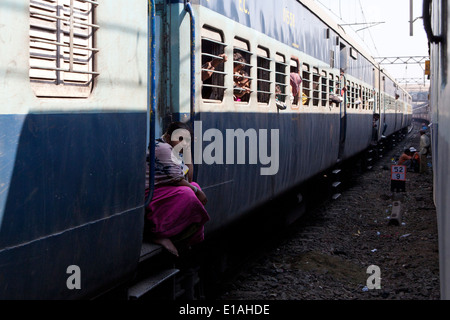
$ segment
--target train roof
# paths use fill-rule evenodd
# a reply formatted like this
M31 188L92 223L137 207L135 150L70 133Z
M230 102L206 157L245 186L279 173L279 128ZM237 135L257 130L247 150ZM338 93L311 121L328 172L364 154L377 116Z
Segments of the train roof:
M353 37L346 33L345 29L340 26L326 11L313 0L296 0L303 5L315 15L332 29L343 39L347 42L362 55L369 61L379 68L384 75L385 75L395 83L397 84L397 81L384 69L380 65L373 57L373 56L366 51L360 44L355 41Z
M298 0L296 1L302 4L315 15L332 29L343 39L347 42L362 55L372 63L377 66L380 66L375 60L371 54L370 54L359 44L349 35L346 33L345 29L340 26L333 18L331 18L329 14L313 0Z

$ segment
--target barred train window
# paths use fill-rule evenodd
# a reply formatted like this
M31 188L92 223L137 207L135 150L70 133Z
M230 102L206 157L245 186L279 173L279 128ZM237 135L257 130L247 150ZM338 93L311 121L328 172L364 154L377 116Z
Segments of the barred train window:
M326 107L327 106L328 98L328 89L327 84L328 86L327 79L327 75L326 71L322 71L321 74L322 87L321 90L321 103L322 107Z
M330 73L329 76L329 89L330 93L337 93L337 88L336 90L334 79L334 75Z
M223 35L219 31L206 27L202 29L202 82L203 80L202 89L202 97L206 103L211 103L223 101L224 94L226 89L225 84L225 65L223 56L226 45L224 44Z
M294 73L299 74L300 70L300 64L297 58L291 57L290 66L290 73ZM293 100L291 102L293 108L298 109L299 107L299 103L300 99L299 98L299 94L301 95L301 93L298 94L295 96L292 95L292 83L290 83L291 85L291 95L293 98ZM302 84L303 86L303 81Z
M275 66L275 82L276 88L275 86L276 99L281 102L286 102L287 92L287 87L286 80L287 76L286 69L288 65L286 63L286 59L284 55L277 53L275 57L276 61Z
M349 108L353 108L354 107L353 104L353 86L352 86L350 81L348 81L348 87L347 91L348 89L347 100L348 106Z
M335 76L335 89L336 87L335 93L339 95L341 95L341 91L340 82L341 84L340 76ZM335 102L335 107L338 108L340 108L340 104L336 103Z
M259 46L257 49L257 93L258 91L257 98L258 102L268 104L270 100L271 94L271 85L270 76L271 72L270 67L271 59L270 59L268 50Z
M94 23L94 12L99 2L88 0L30 0L30 64L29 77L35 94L39 97L64 97L87 98L92 90L94 77L99 74L94 70L94 57L98 49L94 48L94 35L98 28Z
M233 56L234 70L234 97L235 101L242 102L249 102L251 93L252 82L251 71L252 68L251 61L252 52L250 52L250 47L249 42L243 39L235 37L234 42Z
M302 103L305 105L309 105L309 100L311 97L311 74L309 65L305 64L303 64L302 70L302 76L303 82L302 80L303 89L303 93L306 95L307 103Z
M321 82L318 68L313 68L313 106L319 106L320 96L320 82Z

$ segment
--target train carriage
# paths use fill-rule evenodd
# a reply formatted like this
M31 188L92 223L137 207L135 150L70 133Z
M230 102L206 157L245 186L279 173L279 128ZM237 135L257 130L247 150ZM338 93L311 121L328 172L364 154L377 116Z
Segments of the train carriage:
M167 76L172 86L166 93L165 103L158 105L157 118L162 129L167 119L189 121L196 132L196 177L211 200L208 206L213 215L206 231L211 233L243 215L247 211L307 180L317 174L364 151L371 143L373 138L372 125L375 112L381 114L378 137L389 136L410 124L410 119L403 120L404 111L403 102L408 103L408 93L400 94L400 88L359 45L322 12L313 1L286 0L277 2L239 1L197 1L189 1L189 11L185 10L186 1L172 1L161 7L162 26L172 25L161 29L160 39L171 39L171 43L166 45L173 63ZM257 153L261 136L249 136L252 130L260 133L267 129L267 141L272 143L271 151L277 153L276 174L270 175L261 174L263 168L268 169L274 162L264 165L251 159L249 153L253 145ZM236 101L233 79L233 56L237 51L247 59L245 68L251 81L251 94L244 100ZM226 159L226 130L240 130L248 134L235 138L236 145L244 136L247 144L242 152L247 152L245 163L238 164L236 155L240 150L234 149L235 159ZM201 80L202 66L208 61L219 57L225 53L229 59L219 66L207 81ZM291 100L290 76L293 71L302 77L301 91L304 99ZM329 96L336 91L336 86L347 89L343 103L332 103ZM215 137L210 130L218 130L223 138L223 148L216 149ZM210 163L205 163L203 156L211 154L211 148L219 155L213 153ZM271 141L270 132L278 131L278 141ZM341 78L340 69L344 69L344 78ZM277 107L277 103L284 105L285 109ZM193 85L188 79L195 79Z
M428 36L430 52L431 76L430 96L431 122L431 147L433 158L433 168L434 198L437 214L439 245L440 280L441 288L441 299L446 300L450 300L450 240L449 236L450 224L449 213L450 215L450 199L449 195L450 179L450 172L448 162L450 154L450 114L449 110L450 92L447 79L449 74L448 51L448 47L449 35L448 31L449 13L448 1L439 1L423 0L423 15L424 27Z
M190 122L195 135L192 147L196 179L209 197L207 210L212 218L205 228L207 237L245 216L250 210L367 149L371 144L408 126L410 122L410 99L407 93L396 95L400 89L359 46L312 1L172 0L133 1L53 0L3 0L0 4L0 97L4 103L0 113L0 299L62 299L89 298L122 284L129 284L148 247L143 241L145 194L145 170L148 145L152 154L154 137L160 136L170 121ZM237 51L244 57L245 78L251 81L249 96L237 99L234 78L234 55ZM214 70L210 79L202 79L204 63L225 53L229 59ZM291 98L290 73L301 75L300 96ZM373 134L373 117L380 114L377 139ZM340 91L345 92L341 103L329 101ZM149 275L157 271L148 268Z
M0 98L2 102L0 113L0 299L69 299L92 296L133 273L138 263L142 240L147 120L147 34L148 13L146 1L22 0L1 0L0 5L0 43Z

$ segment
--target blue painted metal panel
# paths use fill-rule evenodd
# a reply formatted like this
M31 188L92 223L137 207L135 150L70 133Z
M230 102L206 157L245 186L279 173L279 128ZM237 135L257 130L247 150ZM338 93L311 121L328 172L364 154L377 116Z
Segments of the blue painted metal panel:
M0 250L0 300L21 299L44 299L48 300L61 299L71 299L91 297L111 288L111 284L118 284L132 276L138 262L142 240L142 219L136 219L143 216L143 208L138 208L128 212L77 228L72 229L16 247ZM67 268L72 265L80 267L80 278L81 288L70 290L67 286L67 281L71 274L67 272Z
M334 166L337 162L339 147L339 135L340 117L338 113L322 113L274 114L252 113L201 113L196 115L196 121L201 121L203 133L195 132L198 141L203 141L201 150L205 151L212 142L203 140L205 132L210 129L218 129L224 138L223 164L208 164L204 163L195 166L196 178L208 197L207 209L211 216L211 220L206 227L206 233L211 233L240 217L248 211L314 176L319 173ZM225 160L226 148L226 129L244 129L242 130L254 129L258 132L262 129L273 129L279 130L279 145L279 170L274 176L262 176L260 169L269 165L263 165L259 162L255 165L249 164L248 157L249 146L247 141L246 150L246 164L227 164ZM349 114L352 123L349 129L359 134L348 134L346 141L346 157L352 156L366 149L371 140L372 132L372 114ZM276 148L278 145L272 144L269 148ZM272 139L268 136L269 144Z
M326 113L318 114L290 114L244 113L201 113L196 115L196 121L202 121L202 136L209 128L218 129L224 137L224 163L210 165L205 163L195 166L196 179L203 188L209 199L207 208L211 215L211 220L208 224L206 231L211 232L227 224L243 215L248 210L265 202L335 164L337 159L339 146L339 113ZM268 155L272 155L272 148L279 148L279 171L274 175L262 176L260 169L271 165L262 165L260 161L254 165L249 164L248 158L249 144L246 145L246 164L237 164L236 158L233 165L225 162L226 129L246 131L253 128L259 133L259 129L268 129L267 139L270 145ZM270 133L272 129L278 129L280 140L271 142ZM204 151L212 142L204 141L202 149ZM198 132L194 132L201 141Z
M59 298L55 293L60 283L54 283L55 271L64 273L69 262L86 266L82 271L85 280L94 277L95 281L85 283L85 291L68 294L68 296L84 294L101 284L123 275L137 265L143 228L146 143L146 112L138 113L84 114L0 115L0 218L0 296L8 298L10 293L15 297L21 297L13 288L16 281L18 287L31 288L29 293L25 290L23 296L29 298L39 298L36 290L41 287L41 296ZM121 256L121 263L112 261ZM111 265L116 267L108 273Z

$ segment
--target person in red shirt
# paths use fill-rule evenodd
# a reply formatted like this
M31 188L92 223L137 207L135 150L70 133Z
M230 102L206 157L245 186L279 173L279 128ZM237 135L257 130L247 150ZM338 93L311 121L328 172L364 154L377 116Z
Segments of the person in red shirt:
M400 157L398 163L398 165L405 165L409 168L411 164L412 155L410 149L405 149L403 153Z

